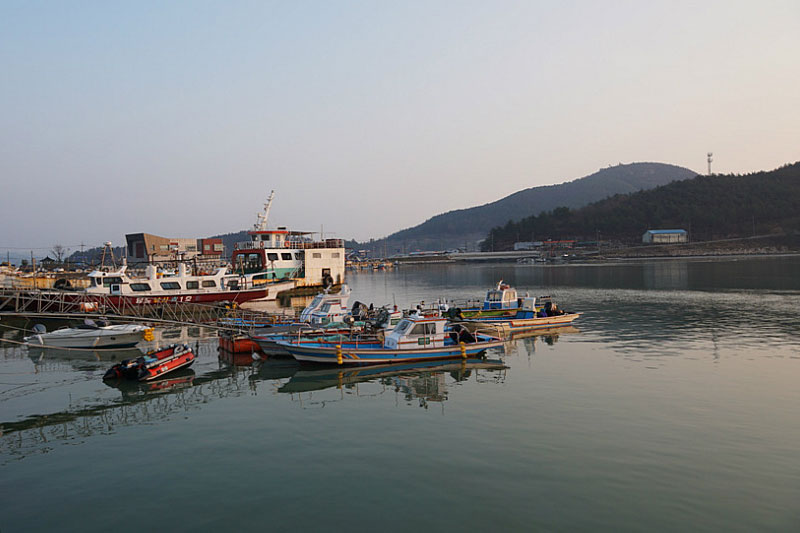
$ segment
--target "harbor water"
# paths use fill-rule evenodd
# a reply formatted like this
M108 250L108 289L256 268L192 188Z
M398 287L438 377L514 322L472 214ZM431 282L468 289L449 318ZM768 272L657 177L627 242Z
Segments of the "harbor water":
M573 327L516 339L486 353L486 360L453 361L439 367L359 370L302 367L284 358L234 366L220 359L213 332L199 327L159 332L159 342L188 341L199 355L192 372L155 384L117 388L102 383L103 372L126 353L49 353L20 347L18 325L3 321L0 351L0 531L282 530L417 531L799 531L800 522L800 256L714 260L667 260L596 265L428 265L349 275L353 301L403 306L445 298L476 298L502 279L524 294L553 296L562 308L583 313Z

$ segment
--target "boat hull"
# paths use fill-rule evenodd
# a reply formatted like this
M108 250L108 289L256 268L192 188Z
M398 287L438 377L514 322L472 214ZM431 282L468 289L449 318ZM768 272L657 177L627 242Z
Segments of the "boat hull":
M269 310L269 308L265 309L265 304L268 302L274 302L280 293L294 289L296 285L295 280L293 280L268 283L261 285L258 287L266 289L267 293L264 297L251 299L247 300L242 303L241 307L245 309L258 310Z
M502 340L493 340L464 345L464 353L460 344L454 344L438 347L406 349L388 349L379 344L356 346L341 345L341 365L385 364L400 362L418 362L442 360L472 356L479 354L490 348L501 346ZM285 342L279 342L297 361L304 362L338 364L338 348L333 345L296 344Z
M43 347L90 349L107 348L121 348L134 346L143 340L144 335L148 328L136 325L126 325L124 326L112 326L96 329L78 329L58 330L53 332L33 335L24 339L27 344L32 346Z
M515 333L539 329L556 328L570 324L580 317L580 313L567 313L567 314L548 317L522 318L503 317L476 319L468 319L460 322L473 332L482 330L488 327L492 328L505 335Z

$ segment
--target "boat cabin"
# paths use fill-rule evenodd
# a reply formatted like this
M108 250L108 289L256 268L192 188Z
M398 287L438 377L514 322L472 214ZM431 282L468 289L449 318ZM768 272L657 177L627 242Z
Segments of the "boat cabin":
M299 317L300 321L307 322L313 324L326 324L332 322L342 321L349 311L348 305L348 301L351 291L347 285L343 284L341 290L338 294L330 294L326 292L321 292L316 295L312 301L301 313Z
M519 305L517 298L517 293L515 289L506 284L501 279L496 288L488 290L483 305L483 310L496 309L506 309L517 308Z
M443 346L446 338L445 327L447 320L440 316L426 316L414 315L402 319L385 338L384 347L391 349L413 349L423 347Z

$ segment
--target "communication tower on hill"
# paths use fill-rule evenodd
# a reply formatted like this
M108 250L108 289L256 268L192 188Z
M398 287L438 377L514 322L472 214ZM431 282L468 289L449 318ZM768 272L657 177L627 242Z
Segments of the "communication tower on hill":
M707 154L708 170L708 175L711 175L711 164L713 160L713 154L712 152L708 152Z

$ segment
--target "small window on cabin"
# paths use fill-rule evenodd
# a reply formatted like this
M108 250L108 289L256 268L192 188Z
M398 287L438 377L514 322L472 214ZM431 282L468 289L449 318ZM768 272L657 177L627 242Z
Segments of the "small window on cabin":
M187 281L186 284L186 288L189 289L198 289L199 287L199 282L197 281Z
M299 252L297 252L293 255L295 256L295 260L302 260L302 254Z
M224 248L223 244L216 243L218 244L214 244L214 250L217 251L223 251L224 249Z
M105 286L109 286L112 284L122 284L122 278L118 277L104 277L103 280L103 285Z
M162 289L167 290L180 290L181 288L180 284L177 282L161 282L160 285Z
M270 261L277 261L278 259L278 254L276 253L269 253L267 254L269 262Z
M211 250L211 245L209 244L204 244L204 250L209 251Z
M263 274L261 274L253 275L252 280L254 281L263 280L267 280L267 274L265 273Z
M312 257L316 259L320 259L322 256L322 254L318 252L314 252L312 255Z
M338 252L333 252L331 255L332 258L338 258L340 257L340 253Z
M202 283L202 287L206 288L209 287L216 287L216 284L214 280L203 280Z
M150 291L151 289L150 285L147 283L131 283L130 286L131 290L137 292Z
M281 254L282 260L292 260L292 254L290 253L283 253Z
M426 324L416 324L410 333L410 335L425 335L427 331Z

